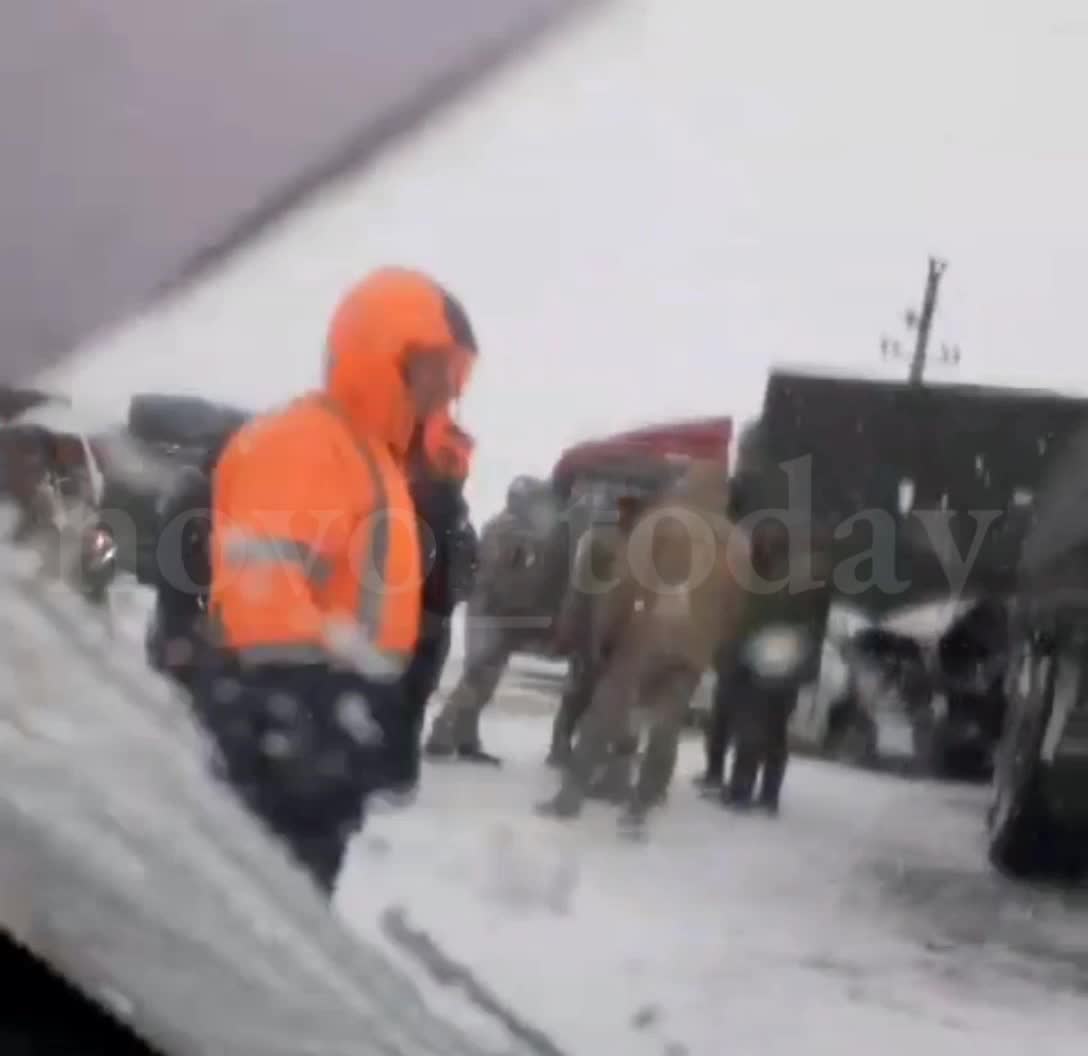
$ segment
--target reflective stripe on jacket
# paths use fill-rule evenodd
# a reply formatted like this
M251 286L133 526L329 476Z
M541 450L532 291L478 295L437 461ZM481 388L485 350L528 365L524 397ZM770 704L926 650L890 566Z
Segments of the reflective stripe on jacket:
M223 643L243 661L258 663L300 663L348 660L366 675L384 680L397 677L407 664L419 635L421 566L414 508L404 476L392 454L378 443L357 441L332 407L322 397L308 397L243 429L225 449L214 481L212 607Z

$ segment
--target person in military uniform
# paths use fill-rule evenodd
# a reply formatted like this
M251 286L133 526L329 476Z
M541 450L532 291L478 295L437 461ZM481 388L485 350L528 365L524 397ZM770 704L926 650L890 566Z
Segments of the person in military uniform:
M609 660L603 633L606 593L616 581L617 566L624 558L622 551L628 545L633 528L645 505L645 500L637 494L624 494L617 499L615 523L594 523L580 539L574 556L571 579L557 622L556 651L568 657L567 685L554 721L548 764L561 767L569 761L576 727L588 709L601 668Z
M616 586L605 595L601 637L607 660L594 687L591 706L578 727L573 752L556 796L539 806L539 812L567 819L579 814L595 776L606 766L612 747L646 730L647 743L620 821L624 828L639 832L650 810L664 800L674 772L680 734L694 691L722 642L731 637L741 596L734 570L745 563L745 541L725 516L727 481L724 467L716 462L696 464L682 481L637 520Z
M565 569L559 560L561 536L558 505L548 482L521 475L511 483L505 509L484 526L480 536L477 574L468 607L465 632L465 665L461 678L434 720L424 750L429 758L455 758L498 765L502 760L482 747L479 728L482 712L492 698L513 653L552 629L550 598L555 583L565 583Z

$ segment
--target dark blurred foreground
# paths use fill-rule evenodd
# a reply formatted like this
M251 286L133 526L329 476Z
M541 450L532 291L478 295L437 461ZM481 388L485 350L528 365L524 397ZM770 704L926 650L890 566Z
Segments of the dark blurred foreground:
M232 244L324 177L364 159L393 136L402 134L498 60L521 49L535 32L584 0L263 0L192 0L184 4L151 4L137 0L7 0L0 8L0 227L5 241L0 267L0 382L24 377L64 356L74 344Z

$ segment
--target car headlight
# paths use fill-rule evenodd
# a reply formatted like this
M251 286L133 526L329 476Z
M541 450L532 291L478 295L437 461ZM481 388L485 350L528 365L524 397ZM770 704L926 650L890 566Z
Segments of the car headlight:
M787 678L799 673L808 656L810 640L806 632L790 625L773 625L752 635L745 646L746 660L760 677L777 679Z
M111 532L107 529L99 527L92 530L86 539L83 560L83 574L86 579L97 581L108 581L116 571L117 543Z

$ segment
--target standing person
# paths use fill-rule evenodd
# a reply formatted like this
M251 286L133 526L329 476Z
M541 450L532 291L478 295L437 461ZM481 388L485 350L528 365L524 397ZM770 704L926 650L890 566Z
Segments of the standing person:
M579 814L594 774L607 763L608 750L636 728L636 715L644 713L649 739L621 821L628 828L640 830L651 808L663 800L673 775L681 730L694 691L721 644L732 634L741 599L734 572L745 559L744 539L726 518L726 473L723 465L713 462L695 466L673 490L641 518L633 533L628 562L619 586L608 594L608 614L604 637L610 646L610 657L595 688L592 703L579 728L573 754L557 795L539 809L562 818Z
M408 450L418 427L462 393L475 357L475 341L463 309L440 285L418 272L392 268L372 274L348 292L333 316L328 335L324 388L245 425L227 444L213 480L212 567L209 616L219 645L197 682L193 705L218 746L223 776L271 831L283 839L321 888L331 894L348 840L360 821L367 796L381 780L380 725L400 701L402 678L420 637L422 572L418 528L406 473Z
M709 719L704 737L706 768L696 779L697 788L708 794L720 793L724 782L726 757L734 741L736 700L740 659L739 641L735 636L723 644L715 660L715 687ZM728 516L736 524L752 514L753 492L759 493L754 480L765 468L762 446L762 430L758 419L747 424L738 437L736 468L730 483L727 504Z
M204 647L205 635L204 625L211 579L210 533L211 527L212 481L215 467L229 437L225 437L205 455L200 465L184 465L160 500L156 510L156 548L150 584L155 593L155 606L148 624L145 640L146 657L151 667L173 678L186 688L191 688Z
M789 755L788 736L789 721L796 706L799 685L792 681L786 684L769 686L763 684L750 665L742 661L735 669L730 688L734 699L736 748L731 774L721 793L723 807L742 811L754 805L775 816L779 811L781 791Z
M708 793L721 790L724 780L726 758L733 739L733 678L737 660L735 643L729 641L721 648L715 661L715 685L710 714L704 736L704 746L706 765L704 772L696 778L696 785L702 791Z
M619 580L618 572L633 529L645 507L645 499L633 493L618 497L616 523L593 524L580 539L573 559L571 580L558 617L556 638L557 652L568 657L567 685L554 721L548 763L554 766L563 766L569 761L576 727L589 707L600 670L608 661L607 645L604 640L605 620L607 612L606 596Z
M421 599L423 613L420 639L404 677L402 705L387 731L388 788L398 795L412 796L419 783L422 729L427 705L438 685L450 650L451 620L455 607L469 596L476 559L477 542L464 494L474 443L456 424L448 412L433 415L419 435L409 483L419 523L424 574Z
M791 557L796 555L797 545L784 523L772 519L755 522L751 528L751 561L756 579L766 584L782 584L775 589L749 593L744 603L738 631L738 659L733 668L729 684L736 745L731 775L722 790L722 804L728 808L744 810L754 805L777 816L789 754L789 725L802 685L818 678L820 653L829 602L829 592L814 585L802 590L791 581ZM797 663L781 675L764 672L755 656L761 634L790 635L797 643ZM814 572L821 578L827 570L825 556L817 545L811 552Z
M479 730L481 714L493 697L512 654L520 647L537 639L552 622L542 602L563 570L557 566L561 528L554 496L547 482L524 476L516 478L509 487L505 509L485 525L480 537L478 570L466 620L466 660L461 678L433 722L425 748L426 755L438 758L452 757L498 766L502 760L482 747Z

